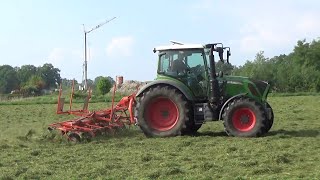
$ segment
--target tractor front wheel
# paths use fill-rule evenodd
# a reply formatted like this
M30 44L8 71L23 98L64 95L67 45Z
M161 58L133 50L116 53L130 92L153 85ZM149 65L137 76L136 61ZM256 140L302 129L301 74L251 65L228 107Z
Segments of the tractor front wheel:
M266 106L266 108L270 109L265 113L271 113L269 115L271 116L268 118L268 122L266 128L266 133L269 132L273 125L274 121L274 115L273 110L269 103L267 103Z
M146 136L151 137L164 137L181 135L182 129L186 128L185 127L185 123L189 120L188 112L190 111L187 105L187 101L184 99L182 94L175 89L165 86L159 86L149 89L148 91L144 92L142 96L138 98L138 102L136 107L135 116L137 117L139 126Z
M230 103L225 109L222 117L224 121L224 125L226 133L231 136L244 137L257 137L263 135L266 131L268 125L268 121L265 110L261 104L252 99L248 98L239 98Z
M195 124L194 117L193 107L191 105L191 103L189 108L192 110L189 112L189 121L186 122L186 126L182 131L182 135L195 135L200 128L201 128L202 124Z

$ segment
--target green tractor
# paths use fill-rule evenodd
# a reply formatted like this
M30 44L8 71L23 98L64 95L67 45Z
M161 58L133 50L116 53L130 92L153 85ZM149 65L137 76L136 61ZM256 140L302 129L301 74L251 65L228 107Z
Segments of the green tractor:
M135 115L138 124L146 136L151 137L165 137L196 133L199 128L207 121L223 121L225 131L229 136L246 137L256 137L265 135L271 128L273 124L273 111L267 100L267 96L270 88L270 84L263 81L253 80L247 77L233 76L229 76L225 75L221 72L216 72L215 54L218 54L220 60L224 63L229 63L229 58L231 55L229 47L223 47L223 43L204 44L185 44L175 42L171 45L158 47L154 49L154 53L158 52L158 63L157 78L140 89L136 95L137 105L136 103Z

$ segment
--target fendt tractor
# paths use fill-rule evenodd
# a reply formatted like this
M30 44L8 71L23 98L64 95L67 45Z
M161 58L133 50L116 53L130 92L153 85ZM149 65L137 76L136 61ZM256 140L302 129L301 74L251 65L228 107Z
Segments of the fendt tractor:
M229 58L231 54L229 47L223 47L223 43L203 44L185 44L172 41L173 44L168 46L161 46L154 49L154 53L158 52L158 67L156 80L142 87L136 95L136 100L135 117L137 118L138 124L146 136L151 137L164 137L195 133L206 121L223 121L224 128L226 133L231 136L248 137L256 137L264 135L271 129L274 120L273 111L267 101L267 96L269 92L270 86L268 82L253 80L247 77L233 76L224 75L223 72L216 72L215 54L218 54L220 60L224 63L229 63Z
M271 129L274 119L273 111L267 101L267 97L270 87L269 83L244 77L224 75L223 72L216 72L215 53L219 56L220 61L224 63L229 63L229 58L231 54L229 47L223 47L223 43L204 44L184 44L175 42L171 45L158 47L154 49L154 53L158 52L158 63L157 78L153 81L140 88L138 92L122 98L117 104L114 104L116 87L114 84L112 103L111 108L97 111L88 111L88 103L91 96L91 90L88 91L88 95L85 99L83 110L72 110L72 99L74 95L74 84L73 84L70 99L69 109L66 111L63 110L65 98L62 98L62 88L60 87L57 110L57 114L72 114L81 117L74 119L49 125L49 130L58 130L71 141L80 141L84 138L90 138L100 134L105 134L111 131L118 130L124 128L128 125L137 124L147 137L165 137L196 133L199 128L207 121L222 121L226 132L229 136L250 137L256 137L264 135Z

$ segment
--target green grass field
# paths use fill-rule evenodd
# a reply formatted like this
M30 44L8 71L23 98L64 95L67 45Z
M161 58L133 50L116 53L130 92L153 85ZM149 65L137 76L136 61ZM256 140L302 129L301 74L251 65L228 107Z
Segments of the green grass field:
M320 96L298 96L294 97L271 97L269 101L275 112L275 123L268 136L259 138L241 138L227 137L223 131L222 122L214 122L205 124L200 130L197 136L185 136L170 138L146 138L137 127L133 127L120 134L106 137L101 137L86 143L73 144L57 138L53 140L46 138L48 134L46 128L49 123L65 120L72 117L60 115L55 115L55 104L0 105L0 179L158 179L289 179L320 179ZM107 104L101 103L95 103L93 108L101 108Z

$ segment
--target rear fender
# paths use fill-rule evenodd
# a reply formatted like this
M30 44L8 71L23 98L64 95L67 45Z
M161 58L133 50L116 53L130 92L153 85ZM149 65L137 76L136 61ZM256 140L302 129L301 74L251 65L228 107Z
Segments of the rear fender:
M136 97L138 97L142 95L143 93L144 92L153 87L155 87L159 85L165 85L170 86L177 89L190 101L194 101L194 96L192 92L187 86L180 82L169 80L155 80L145 85L137 92Z

